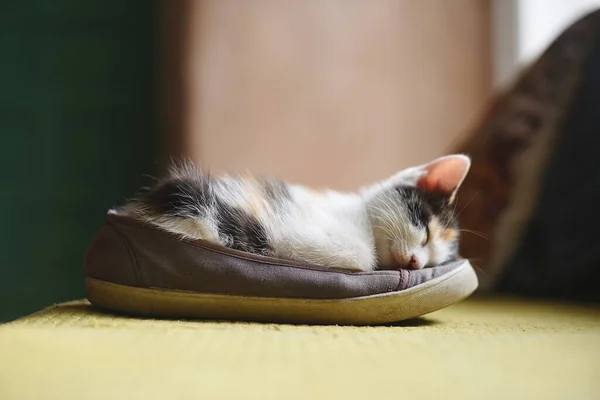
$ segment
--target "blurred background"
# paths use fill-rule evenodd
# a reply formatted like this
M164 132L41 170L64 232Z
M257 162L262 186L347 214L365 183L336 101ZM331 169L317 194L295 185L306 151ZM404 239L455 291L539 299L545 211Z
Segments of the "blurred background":
M350 189L446 153L474 124L493 93L511 81L520 67L534 59L562 29L586 12L600 5L599 0L196 0L145 1L139 0L24 0L0 5L0 88L0 124L5 189L1 199L4 224L0 245L0 321L10 320L57 302L83 297L82 255L110 207L122 203L152 176L159 174L170 157L189 156L213 172L247 170L310 185Z

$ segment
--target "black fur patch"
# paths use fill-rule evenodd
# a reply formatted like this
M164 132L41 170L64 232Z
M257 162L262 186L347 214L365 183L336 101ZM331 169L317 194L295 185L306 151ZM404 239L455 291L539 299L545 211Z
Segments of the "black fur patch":
M455 221L454 213L455 213L454 207L451 203L450 205L448 196L442 193L433 192L431 193L424 193L423 195L427 204L431 207L431 211L438 219L442 225L448 227L452 225Z
M232 207L219 199L217 199L215 205L215 215L219 234L231 248L256 254L268 255L269 247L265 228L257 219L240 208Z
M139 195L138 201L151 209L155 213L173 217L201 217L206 215L206 209L214 202L215 197L210 185L210 178L206 176L200 176L196 178L171 178L161 182L156 186Z
M407 209L409 219L414 226L425 227L428 225L430 218L427 205L425 204L425 200L421 192L418 188L411 186L402 186L395 188L400 195Z
M261 184L264 191L271 204L275 205L279 205L290 199L290 194L287 186L284 182L276 180L262 180Z
M449 204L447 196L441 193L427 193L414 186L400 186L395 189L402 198L403 203L406 205L409 217L411 221L415 226L426 227L431 219L434 214L443 226L448 226L454 222L454 208Z

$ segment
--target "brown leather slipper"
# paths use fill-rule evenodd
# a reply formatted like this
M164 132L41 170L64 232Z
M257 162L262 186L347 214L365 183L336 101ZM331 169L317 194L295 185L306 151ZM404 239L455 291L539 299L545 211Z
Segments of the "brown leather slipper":
M413 318L441 309L470 295L478 286L476 274L467 260L461 260L437 267L417 270L358 272L329 269L245 253L198 240L187 240L127 217L110 214L86 253L85 262L86 277L85 282L87 298L94 306L135 315L177 318L200 318L319 324L381 324Z

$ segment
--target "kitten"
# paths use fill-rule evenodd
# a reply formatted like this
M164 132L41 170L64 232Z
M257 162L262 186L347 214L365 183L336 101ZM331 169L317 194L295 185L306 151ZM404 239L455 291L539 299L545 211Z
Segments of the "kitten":
M406 169L383 181L353 193L343 193L329 190L318 192L299 185L248 176L209 176L190 164L172 168L169 175L117 212L140 219L187 238L200 239L242 251L327 267L367 271L376 269L423 268L454 260L457 256L458 238L454 203L456 193L470 166L470 159L463 155L453 155L439 158L427 164Z

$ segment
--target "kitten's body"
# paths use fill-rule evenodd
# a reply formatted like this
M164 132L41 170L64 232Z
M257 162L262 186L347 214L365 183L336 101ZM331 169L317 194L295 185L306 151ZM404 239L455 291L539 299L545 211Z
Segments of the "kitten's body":
M344 193L333 191L314 191L303 186L245 176L233 176L211 177L189 165L173 169L170 175L120 211L157 225L167 230L189 238L202 239L239 250L322 266L356 270L372 270L376 268L420 268L448 261L456 257L458 235L452 213L454 195L468 169L469 161L465 156L450 156L426 165L405 170L387 180L354 193ZM449 175L451 181L445 188L445 175ZM438 168L433 173L427 172L434 167ZM458 168L458 174L452 174Z

